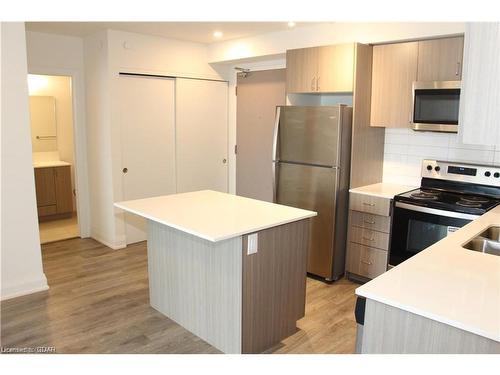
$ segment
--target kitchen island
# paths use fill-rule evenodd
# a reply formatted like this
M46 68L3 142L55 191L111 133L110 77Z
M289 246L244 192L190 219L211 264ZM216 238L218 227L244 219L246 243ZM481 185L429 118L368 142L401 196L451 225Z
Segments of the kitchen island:
M469 250L462 247L489 227L500 225L500 205L450 235L371 281L356 289L356 294L367 299L360 346L362 353L500 353L500 256Z
M315 212L260 201L228 194L207 190L115 203L116 207L146 218L148 223L148 269L151 306L193 333L225 353L259 353L276 344L296 331L296 321L304 316L306 279L307 254L309 239L309 218L316 216Z

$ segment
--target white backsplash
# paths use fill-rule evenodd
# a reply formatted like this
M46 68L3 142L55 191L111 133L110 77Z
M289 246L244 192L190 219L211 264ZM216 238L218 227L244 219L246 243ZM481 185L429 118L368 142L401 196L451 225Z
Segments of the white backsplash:
M500 147L490 146L480 146L463 144L457 134L436 133L424 132L416 132L410 129L386 129L385 136L383 182L397 183L416 186L420 185L420 178L421 163L423 159L433 159L474 163L500 165Z

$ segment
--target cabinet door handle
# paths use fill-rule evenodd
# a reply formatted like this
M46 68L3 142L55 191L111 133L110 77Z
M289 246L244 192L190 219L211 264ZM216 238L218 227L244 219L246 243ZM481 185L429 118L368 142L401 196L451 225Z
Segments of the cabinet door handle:
M368 238L369 237L364 237L363 235L362 239L369 241L373 241L376 239L374 237Z
M375 224L375 221L371 221L364 219L363 222L367 224Z
M368 265L372 265L373 263L368 261L362 260L360 260L360 262Z
M459 62L457 62L456 65L456 69L455 76L459 76L460 71L460 67L461 63Z
M315 77L313 77L311 81L311 91L315 91Z
M128 171L128 168L123 168L122 171L125 175Z
M373 207L374 206L376 205L373 203L371 203L363 202L363 205L369 206Z
M316 91L319 91L320 89L320 78L318 75L316 82Z

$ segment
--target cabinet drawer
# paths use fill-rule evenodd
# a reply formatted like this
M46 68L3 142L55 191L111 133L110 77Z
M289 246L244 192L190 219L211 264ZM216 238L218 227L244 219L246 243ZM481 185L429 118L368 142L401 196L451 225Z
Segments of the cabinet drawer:
M352 210L364 212L385 216L390 216L390 209L391 199L385 198L363 194L355 193L350 193L349 208Z
M386 251L388 250L389 242L389 234L355 226L351 226L349 229L350 236L350 241L353 242L380 249Z
M386 271L387 265L387 252L385 251L350 242L348 248L348 252L347 271L358 275L373 279Z
M37 208L38 212L38 216L40 217L44 216L53 215L57 213L57 206L55 205L50 205L48 206L38 206Z
M351 225L370 229L386 233L390 233L390 229L391 221L389 216L384 216L376 215L368 213L350 210Z

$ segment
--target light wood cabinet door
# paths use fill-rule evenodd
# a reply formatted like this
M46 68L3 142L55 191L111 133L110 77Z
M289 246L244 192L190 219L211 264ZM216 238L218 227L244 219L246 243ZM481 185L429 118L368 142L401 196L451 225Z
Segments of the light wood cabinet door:
M354 44L350 43L351 44L344 44L321 47L319 48L318 61L317 88L317 92L353 92L353 86L354 54Z
M446 81L461 80L463 53L463 37L448 38L420 41L418 43L418 68L417 81Z
M409 42L374 46L373 50L371 116L370 125L382 127L408 127L411 119L412 95L412 83L417 79L417 70L418 42Z
M39 207L51 206L56 204L55 174L54 168L35 168L34 170L37 205Z
M317 82L318 66L319 48L316 47L312 48L305 48L301 49L287 50L286 55L286 87L288 93L310 93L317 92Z
M388 252L383 250L378 249L351 242L348 245L348 252L346 266L347 271L364 277L372 279L384 273L387 268L387 264Z
M62 166L60 167L54 167L54 175L56 200L57 214L71 213L73 210L72 187L71 186L71 166Z

